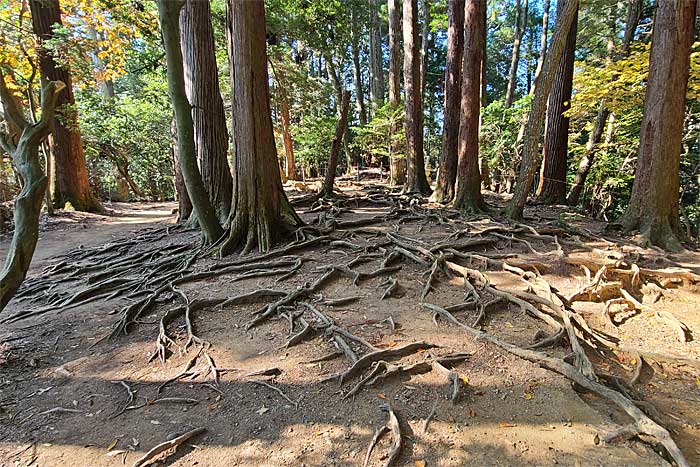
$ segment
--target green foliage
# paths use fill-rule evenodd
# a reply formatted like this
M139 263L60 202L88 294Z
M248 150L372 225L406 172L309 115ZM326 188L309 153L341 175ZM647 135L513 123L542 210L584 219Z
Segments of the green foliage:
M353 149L361 153L370 154L372 161L377 161L381 158L386 156L391 157L403 158L406 144L403 122L405 107L401 105L395 108L390 104L386 104L379 108L374 118L364 126L357 126L353 128L356 136L353 142Z
M330 152L331 143L332 143L337 122L337 118L323 115L318 116L312 115L304 116L295 134L298 145L295 155L298 161L308 166L320 167L327 163Z

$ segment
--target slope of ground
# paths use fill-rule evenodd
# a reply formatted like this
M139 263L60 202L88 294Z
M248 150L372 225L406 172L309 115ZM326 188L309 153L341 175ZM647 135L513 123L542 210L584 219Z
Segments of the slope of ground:
M696 253L670 256L654 250L643 250L618 239L599 239L601 225L569 219L554 208L530 208L526 213L537 232L486 218L468 218L406 196L388 195L372 184L343 182L344 197L331 203L306 203L296 195L303 218L309 223L289 249L266 257L216 258L212 251L200 250L198 233L174 227L168 205L131 213L134 220L154 216L148 225L101 226L43 232L31 279L2 315L0 386L0 465L81 466L132 465L151 448L199 426L207 431L185 442L164 464L181 466L362 466L373 434L388 418L382 407L389 404L398 418L403 440L396 465L440 467L554 465L657 466L665 462L650 446L637 441L604 444L603 436L631 420L617 406L577 386L564 377L474 336L423 304L450 307L459 321L471 326L483 310L477 328L524 348L556 333L534 314L509 301L496 301L490 290L532 294L561 302L571 299L570 314L584 318L595 329L589 334L577 327L578 337L603 380L636 401L657 422L668 429L691 465L700 464L700 356ZM370 365L340 383L334 376L347 370L356 358L384 349L387 367L404 370L358 387L370 371L378 375L384 364ZM386 465L394 430L381 438L367 465ZM571 353L571 341L562 336L539 350L559 358ZM537 304L534 310L559 320L552 309ZM419 348L389 358L415 342ZM594 339L611 340L614 352ZM634 296L620 301L620 288ZM473 275L475 270L484 273L488 284ZM468 281L457 271L468 267ZM681 267L686 280L675 280Z

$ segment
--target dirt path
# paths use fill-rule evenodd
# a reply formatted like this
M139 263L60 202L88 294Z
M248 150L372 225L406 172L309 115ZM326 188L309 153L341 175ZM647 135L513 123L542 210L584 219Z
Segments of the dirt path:
M177 344L168 346L166 363L154 359L159 319L182 303L179 293L163 292L156 305L142 314L126 335L105 341L123 309L139 297L92 301L81 306L50 311L3 327L0 343L0 465L91 466L131 465L150 448L187 430L204 427L206 432L183 445L164 464L176 466L361 466L373 434L387 419L380 406L389 402L397 414L403 436L401 455L394 465L440 467L475 466L659 466L665 462L647 445L635 442L603 447L599 435L629 421L618 409L595 396L575 391L567 379L474 338L424 309L422 300L444 307L465 302L464 282L441 274L423 298L428 268L404 256L390 264L397 269L377 277L361 276L357 281L341 276L327 282L315 292L248 330L245 326L272 298L255 303L205 307L191 312L194 333L208 342L199 353L197 344L185 349L187 330L180 315L165 330ZM243 270L177 286L192 304L267 289L289 292L308 285L324 274L323 266L349 264L352 271L375 272L394 246L385 242L389 233L427 250L437 246L453 232L477 232L498 226L494 221L404 215L369 225L335 230L335 243L324 242L272 259L281 265L259 267L272 275L246 278ZM700 351L697 340L679 342L675 328L655 320L648 311L611 325L601 318L604 303L576 302L576 310L596 327L629 347L684 356L682 361L648 360L633 391L656 408L655 418L668 428L692 465L700 464L700 371L696 365ZM437 347L388 361L405 367L450 354L465 353L469 356L452 367L457 376L458 398L451 402L451 382L436 369L386 379L346 397L361 378L355 377L341 386L327 377L345 371L352 362L342 356L309 363L336 350L337 334L320 332L305 337L298 345L286 347L290 334L289 317L295 322L292 334L299 334L304 320L316 326L322 321L304 302L362 341L345 340L357 355L367 354L367 348L390 350L421 341ZM524 243L493 238L493 242L464 250L479 254L506 255L514 263L532 265L565 296L587 283L580 268L563 263L551 241L531 241L532 252ZM155 221L170 222L170 206L161 205L151 210L130 211L127 222L108 222L44 234L43 266L57 263L51 258L71 250L77 242L93 245L126 238ZM485 331L521 346L532 344L546 327L517 307L499 304L489 308L481 325ZM193 252L199 239L196 232L159 234L144 242L77 260L83 268L141 253L154 265L185 244ZM697 286L668 287L653 309L668 311L687 325L694 336L700 336ZM334 212L335 224L391 214L390 207L371 203L348 205ZM597 369L629 380L634 368L629 352L603 357L591 351ZM488 268L487 277L498 290L526 290L526 284L514 274ZM13 302L0 318L45 306L48 293ZM90 287L86 280L94 271L60 283L53 291L67 296ZM391 434L375 448L369 466L386 464ZM196 262L193 270L203 272L237 258L220 260L204 256ZM332 209L311 210L301 209L305 221L327 220ZM155 266L109 276L145 278ZM686 266L697 266L697 258L692 254L669 259ZM384 300L388 277L397 280L399 290ZM542 350L564 357L568 347L562 343ZM454 313L463 322L472 323L476 309ZM187 369L193 374L158 389L162 384ZM217 385L210 365L225 369ZM328 300L353 296L357 299L333 306ZM586 241L587 248L606 248L604 242ZM541 228L552 213L538 212ZM567 259L576 255L575 247L565 246ZM274 368L269 376L248 373ZM465 266L482 268L477 262L461 262ZM297 271L291 265L298 259L303 262ZM423 422L432 414L426 431Z

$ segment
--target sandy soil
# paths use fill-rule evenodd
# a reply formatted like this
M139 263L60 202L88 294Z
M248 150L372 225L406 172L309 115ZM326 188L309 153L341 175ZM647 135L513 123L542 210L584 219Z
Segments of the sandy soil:
M205 427L206 432L182 446L161 465L181 466L361 466L373 432L386 421L380 407L389 401L400 420L404 441L401 457L395 465L439 467L474 466L657 466L665 463L646 443L630 442L614 446L599 445L599 435L629 420L614 407L592 395L576 392L568 380L471 337L441 320L436 321L420 304L426 268L404 259L396 276L402 291L395 297L381 300L386 277L367 279L356 285L344 278L330 282L321 291L324 300L359 295L360 300L341 306L316 305L331 319L378 348L396 348L411 342L425 341L440 347L406 357L400 363L416 363L431 355L468 352L471 357L454 368L463 382L458 400L451 404L447 379L436 371L390 379L376 387L365 388L353 398L342 397L359 379L340 386L326 377L345 370L350 363L341 357L317 363L304 363L335 350L329 339L321 335L285 349L290 327L285 319L272 319L247 331L244 327L260 304L206 308L193 315L196 334L211 344L206 350L218 368L227 368L217 389L203 354L194 364L199 374L166 385L159 397L196 399L196 405L152 403L117 414L129 402L123 380L143 402L156 400L159 385L178 374L197 353L197 345L185 350L186 329L181 318L168 327L168 334L179 343L165 362L149 361L154 351L160 317L179 303L178 294L165 294L126 336L105 340L129 299L100 300L4 325L0 331L0 465L93 466L131 465L153 446L192 428ZM674 329L643 312L614 327L601 318L602 303L577 302L575 308L596 327L618 337L626 347L680 355L685 360L649 361L635 390L656 408L655 416L667 427L692 465L700 465L700 347L696 340L680 342ZM173 224L172 205L115 205L117 217L68 215L44 227L32 271L35 276L45 267L66 259L65 254L130 237L148 228ZM242 280L234 273L180 286L189 300L223 298L262 288L290 291L319 277L319 266L346 263L358 254L338 245L321 245L296 253L306 260L297 273L279 283L276 276ZM491 222L460 219L445 224L420 219L372 225L345 239L366 246L392 231L419 240L429 248L461 228L483 229ZM518 260L543 264L542 276L566 296L586 283L580 268L564 265L553 256L536 254L518 242L500 242L499 253L516 253ZM529 345L543 325L515 307L500 305L489 310L482 329L519 345ZM654 306L683 320L695 337L700 336L697 287L670 288ZM463 301L463 285L442 277L424 301L445 306ZM198 246L197 232L179 232L154 242L134 245L124 255L161 249L176 244ZM631 353L620 353L612 359L596 356L598 369L629 379ZM511 273L488 271L491 283L505 290L525 290L525 284ZM41 308L49 293L10 303L0 320L23 310ZM364 206L343 212L339 219L350 220L387 212L388 207ZM87 287L85 275L59 283L54 291L69 294ZM536 228L559 215L554 209L530 208ZM391 438L387 436L374 451L369 466L384 465ZM699 272L697 254L690 253L667 260ZM205 256L193 266L198 272L225 261ZM245 376L248 372L275 367L281 374L271 377ZM532 242L538 253L552 251L553 244ZM105 256L96 256L78 263L83 266L106 261ZM380 259L356 267L366 272L376 269ZM281 390L292 402L266 386L254 382L260 379ZM319 213L301 210L305 221L314 222ZM473 320L473 311L457 315L466 322ZM565 350L561 345L546 351L561 356ZM424 421L434 409L434 416L424 433ZM586 221L586 228L600 230L602 226ZM390 317L397 324L394 331L385 320Z

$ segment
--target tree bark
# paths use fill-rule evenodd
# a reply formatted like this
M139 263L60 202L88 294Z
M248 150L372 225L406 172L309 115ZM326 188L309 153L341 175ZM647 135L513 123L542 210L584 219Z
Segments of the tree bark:
M325 197L333 197L334 182L337 169L340 147L346 132L349 106L350 92L346 90L343 91L340 115L332 143L327 169L323 186L321 193Z
M482 10L486 8L486 0L466 0L464 20L464 55L462 75L460 116L459 121L458 164L454 203L453 208L461 210L476 212L484 211L486 206L481 193L481 183L479 165L479 118L481 106L481 65L483 56L485 52L483 48L483 37L485 26L485 17Z
M285 176L287 180L299 180L299 175L295 160L293 139L291 130L290 98L286 90L286 75L283 71L282 60L281 54L279 48L275 48L275 58L278 64L277 67L272 66L272 62L270 62L275 78L280 97L280 115L282 127L283 143L285 151Z
M369 0L370 14L370 89L372 109L372 117L376 112L384 103L384 80L381 35L381 24L379 20L378 9L378 0Z
M158 9L167 67L168 89L174 111L177 130L178 151L179 163L190 200L193 206L193 212L202 230L206 243L212 244L220 238L223 232L218 220L216 211L210 202L208 194L204 186L197 162L194 126L191 110L191 106L186 95L182 52L180 46L180 36L179 17L185 0L156 0Z
M170 130L171 142L170 150L173 164L174 176L174 182L175 192L178 203L178 216L177 221L178 223L185 222L190 218L193 210L192 204L188 194L184 179L181 172L179 162L179 155L177 137L177 130L174 116L172 122Z
M62 208L69 202L75 210L84 211L102 212L103 208L90 189L88 175L75 106L71 75L66 68L58 66L49 50L43 47L43 43L54 38L53 25L62 25L60 7L58 0L30 0L30 5L33 29L39 40L38 56L41 76L50 81L60 81L66 84L58 99L56 112L60 118L54 118L53 139L54 143L55 171L53 179L53 203L55 207Z
M185 90L192 109L191 113L194 126L194 141L203 183L218 219L223 224L226 220L230 210L232 191L232 179L228 159L228 134L222 98L219 87L214 38L209 0L187 0L180 14L181 37L180 42L184 62L185 78Z
M480 102L482 109L488 107L487 82L487 39L488 31L486 26L484 26L481 42L481 46L483 51L481 65L481 89ZM486 188L490 186L491 180L489 162L487 155L485 154L479 156L480 175L482 187ZM482 8L483 24L487 25L487 8ZM479 115L479 135L481 135L481 129L483 121L483 111Z
M352 12L351 27L352 31L351 36L351 49L353 64L353 69L355 85L356 105L360 125L365 125L367 122L367 116L364 99L364 88L363 86L360 59L358 22L356 16L355 8L353 7Z
M546 57L547 51L547 42L549 23L549 18L550 0L544 0L542 23L542 28L540 42L540 52L537 67L535 73L535 81L541 72L544 61Z
M442 203L450 202L453 198L457 171L459 130L460 126L460 117L462 69L465 20L464 22L465 6L464 0L453 0L448 2L447 52L445 73L443 133L442 147L435 190L431 197L432 201Z
M520 48L526 24L527 24L528 0L524 0L524 3L521 4L521 0L516 0L516 15L515 30L510 69L505 100L505 108L511 108L514 98L515 88L517 84L517 75L520 53Z
M398 0L388 0L389 28L389 50L390 54L389 71L389 101L393 110L397 109L400 105L401 61L401 47L400 43L401 29L401 10L397 5ZM399 152L399 148L393 147L390 142L390 184L395 186L405 184L406 161L405 157L395 156ZM392 135L398 130L392 127L391 130Z
M689 58L693 40L696 0L675 1L659 1L655 16L643 120L641 128L637 167L630 202L619 222L627 231L638 230L645 243L673 250L682 249L679 240L679 186L680 158L685 110L685 100L689 71Z
M568 142L569 118L563 114L569 110L572 92L574 61L574 57L576 46L577 22L578 15L577 13L572 22L561 59L556 71L548 102L543 156L537 193L538 201L547 204L562 204L566 203L567 186L566 181L568 165Z
M420 52L418 42L417 0L403 0L404 81L405 105L406 158L407 170L406 182L404 186L404 192L416 192L424 194L430 194L430 187L425 172L423 145L423 115L422 96L420 90Z
M429 54L432 47L432 39L430 31L431 13L431 9L430 0L422 0L422 8L423 18L421 44L421 84L420 84L423 101L427 100L425 95L427 73L429 62Z
M9 135L0 134L0 146L12 157L13 163L22 180L22 189L15 199L14 206L14 233L3 268L0 272L0 311L2 311L18 290L25 278L37 244L39 232L39 217L47 186L47 179L42 171L39 155L39 146L44 138L51 132L55 109L59 101L60 94L65 85L61 82L43 82L41 104L42 110L41 119L35 124L26 121L22 111L7 88L3 77L0 72L0 101L2 101L5 117L20 129L19 139L15 142Z
M233 164L234 168L234 187L232 208L230 218L230 234L221 247L222 256L241 248L244 254L256 248L260 251L268 251L274 243L301 226L302 222L290 204L282 187L279 171L270 110L266 47L266 24L263 0L229 0L227 5L228 43L231 65L233 124L233 134L235 145Z
M506 208L506 215L515 220L522 219L523 210L533 182L534 176L538 166L537 159L540 135L546 109L546 104L552 85L555 72L561 58L568 34L578 9L578 0L562 0L561 14L557 18L555 29L552 39L550 50L545 60L541 73L535 81L533 88L533 99L524 130L525 137L523 147L522 160L513 197Z
M600 104L596 119L588 140L585 152L579 164L571 189L567 198L567 204L571 206L576 206L579 202L580 196L583 191L588 174L593 165L597 151L597 147L601 140L604 129L610 113L607 108L605 99ZM630 47L641 16L642 4L642 0L630 0L627 4L626 26L621 46L621 57L625 57L629 55ZM611 35L608 44L608 63L613 60L615 30L615 24L616 20L615 15L616 8L612 5L611 10Z

